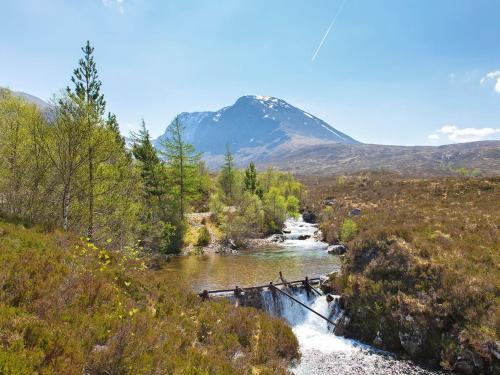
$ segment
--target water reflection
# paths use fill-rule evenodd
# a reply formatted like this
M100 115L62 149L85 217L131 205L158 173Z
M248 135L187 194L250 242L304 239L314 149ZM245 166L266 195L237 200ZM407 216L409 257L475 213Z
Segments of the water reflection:
M297 241L296 245L288 243L283 247L268 247L242 251L238 254L230 254L224 255L212 254L196 256L176 257L159 272L165 273L165 277L174 278L183 278L189 282L194 290L233 288L236 284L242 287L260 284L266 284L277 279L278 271L282 271L285 277L290 280L302 279L306 276L312 277L326 274L339 268L340 264L338 257L326 253L324 244L311 241Z

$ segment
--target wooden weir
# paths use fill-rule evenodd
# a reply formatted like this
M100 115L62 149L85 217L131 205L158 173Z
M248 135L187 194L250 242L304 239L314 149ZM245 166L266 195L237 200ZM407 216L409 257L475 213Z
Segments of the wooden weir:
M336 327L336 323L331 320L313 309L294 297L290 294L277 287L280 286L291 286L295 284L299 284L303 285L307 287L319 296L323 296L318 290L310 284L320 282L320 277L314 278L306 278L302 280L288 281L284 281L280 283L271 283L264 285L253 286L242 288L237 287L233 289L229 289L211 290L212 291L205 290L198 295L204 299L208 299L210 294L230 293L231 292L238 296L242 292L246 290L264 289L268 289L273 292L276 291L280 293L318 316L324 320L328 323ZM280 277L282 277L280 271Z
M296 280L294 281L288 281L279 283L254 286L239 288L242 291L256 289L262 289L269 288L271 284L272 285L276 286L280 286L292 284L301 284L306 280ZM212 294L235 292L237 289L235 288L233 289L222 289L218 290L204 291L205 293ZM319 282L320 278L318 276L317 278L313 278L309 279L309 282ZM320 293L316 290L315 291L316 293Z

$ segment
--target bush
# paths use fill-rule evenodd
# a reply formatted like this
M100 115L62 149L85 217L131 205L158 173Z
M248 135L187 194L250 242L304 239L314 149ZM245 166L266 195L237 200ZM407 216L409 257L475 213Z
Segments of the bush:
M185 223L178 223L175 225L171 223L165 223L161 234L160 243L160 251L166 254L180 254L183 244L183 239L186 228Z
M340 237L342 241L347 242L353 239L356 235L358 231L358 228L356 222L351 219L344 219L343 223L342 224Z
M206 226L203 226L199 231L197 242L197 245L200 246L206 246L210 243L211 239L211 235Z

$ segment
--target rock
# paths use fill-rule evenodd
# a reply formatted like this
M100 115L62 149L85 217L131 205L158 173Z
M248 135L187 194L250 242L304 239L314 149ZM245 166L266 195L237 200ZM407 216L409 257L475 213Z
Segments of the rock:
M458 373L463 374L467 374L484 373L484 363L480 356L476 353L475 353L468 349L463 349L459 354L455 363L453 370Z
M299 235L297 239L300 240L305 240L310 238L310 235Z
M377 347L383 347L383 342L380 331L378 331L376 335L376 336L373 341L373 345Z
M355 208L350 210L349 209L348 215L351 216L356 216L360 215L362 211L360 210L362 209Z
M286 238L285 237L284 235L280 234L275 234L269 237L269 241L273 242L278 243L284 242Z
M335 244L337 245L332 245L328 246L327 251L330 254L336 255L340 255L344 254L347 250L346 246L342 244Z
M244 359L246 356L243 352L238 350L233 356L232 358L232 362L236 364L237 363Z
M317 241L323 241L324 237L324 236L321 230L318 230L314 233L313 238Z
M316 214L310 211L307 211L302 214L303 219L305 222L313 224L316 223L317 219Z
M285 234L290 234L291 232L292 231L288 229L284 229L281 231Z
M348 315L342 315L339 320L338 318L337 324L335 328L335 334L340 336L344 336L350 324L351 319L350 318Z
M399 337L400 343L404 350L413 357L416 357L423 352L424 338L425 336L421 326L418 323L411 315L407 315L401 318L400 324Z
M492 346L490 350L492 354L496 360L500 361L500 341L497 341L493 343Z
M460 374L470 375L474 374L474 368L471 364L464 360L458 360L457 362L456 360L453 370L454 372Z
M100 345L98 344L94 346L92 350L93 352L98 353L104 352L108 350L108 345Z
M323 201L323 205L328 206L333 206L338 202L334 199L332 198L328 198Z
M226 247L232 250L238 249L237 248L235 241L232 239L226 239L223 244Z

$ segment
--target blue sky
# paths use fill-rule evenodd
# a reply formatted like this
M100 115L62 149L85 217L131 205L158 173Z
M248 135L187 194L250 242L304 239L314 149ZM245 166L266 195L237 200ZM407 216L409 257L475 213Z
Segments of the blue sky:
M1 5L0 22L0 84L47 99L69 83L70 75L80 56L80 48L88 38L95 47L96 58L109 110L116 113L124 133L137 127L143 116L154 137L161 134L177 112L215 110L231 104L240 96L247 94L276 96L316 115L340 130L363 142L387 144L422 145L441 144L471 140L500 139L500 0L389 0L379 1L346 0L331 31L314 61L312 57L343 0L52 0L4 0Z

